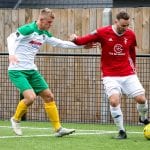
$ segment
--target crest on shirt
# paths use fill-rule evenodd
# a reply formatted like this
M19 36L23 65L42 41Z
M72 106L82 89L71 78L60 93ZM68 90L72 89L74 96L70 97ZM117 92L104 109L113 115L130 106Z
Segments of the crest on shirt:
M124 44L127 44L127 40L129 39L125 38L124 39Z

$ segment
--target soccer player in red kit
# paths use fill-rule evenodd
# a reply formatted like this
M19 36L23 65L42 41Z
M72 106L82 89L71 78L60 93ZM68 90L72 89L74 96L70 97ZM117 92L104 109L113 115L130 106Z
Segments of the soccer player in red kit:
M72 41L78 45L84 45L88 43L97 42L101 44L102 53L101 56L101 65L102 77L105 91L109 99L110 105L110 109L111 115L115 123L118 128L119 133L116 139L126 139L127 135L123 123L123 115L120 106L120 101L122 93L134 98L137 103L137 109L139 113L139 121L145 125L149 123L147 116L148 114L148 107L147 100L145 96L145 90L141 84L137 76L135 64L136 60L136 46L137 46L135 34L132 30L128 28L130 20L129 14L124 11L120 11L116 16L114 24L112 25L99 28L93 32L84 36L77 36L74 34L70 37Z

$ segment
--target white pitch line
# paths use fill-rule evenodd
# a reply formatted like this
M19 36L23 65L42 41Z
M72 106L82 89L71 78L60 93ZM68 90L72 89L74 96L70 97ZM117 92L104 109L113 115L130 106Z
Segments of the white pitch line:
M102 130L93 130L95 129L91 130L86 129L84 130L78 129L74 129L77 131L82 132L102 132L100 133L105 132L103 133L108 132L112 132L116 133L118 131L114 131ZM38 130L52 130L52 128L46 128L42 127L42 128L37 127L33 127L25 126L27 127L22 127L20 128L25 129ZM143 133L143 132L130 131L128 132L127 130L127 133L140 133L138 134ZM0 128L13 128L10 126L0 126Z
M25 127L21 127L22 129L26 129L39 130L52 130L52 128L48 127L50 128L46 128L42 127L43 128L35 127L31 127L27 126ZM82 132L97 132L102 131L100 132L104 131L104 132L107 130L93 130L95 129L91 130L85 129L83 130L79 129L75 129ZM10 126L0 126L0 128L13 128Z
M76 129L76 133L72 134L73 136L84 135L97 135L108 134L117 133L117 131L113 131L99 130L80 130ZM40 137L51 137L55 135L53 134L45 134L41 135L30 135L16 136L0 136L0 139L4 139L17 138L25 138ZM48 130L51 128L33 128L27 127L23 127L21 128L36 129L45 129L43 130L48 129ZM142 134L142 132L138 132L130 131L126 133L138 134ZM12 127L6 126L0 126L0 127L5 128L10 128Z
M52 128L48 127L50 128L46 128L42 127L43 128L35 127L31 127L28 126L24 127L20 127L23 129L27 129L40 130L52 130ZM76 129L77 130L82 132L83 130L83 132L86 131L90 132L88 131L95 132L104 131L105 132L107 130L96 130L92 129L94 130L90 130L86 129L88 130L84 129L86 130ZM0 126L0 128L13 128L10 126Z
M17 136L18 135L14 136L0 136L0 139L4 139L15 138L26 138L39 137L48 137L55 136L51 134L47 135L43 134L45 135L31 135Z
M43 129L41 130L48 130L53 128L46 128L42 127L44 128L35 127L31 127L25 126L27 127L20 127L23 129L28 129L39 130ZM13 128L10 126L0 126L0 128Z
M45 134L41 135L31 135L17 136L18 135L14 136L0 136L0 139L4 139L15 138L26 138L39 137L51 137L55 135L52 134ZM116 133L113 131L111 132L107 132L109 133L105 132L106 133L103 132L87 133L77 133L71 134L71 136L84 135L100 135L105 134Z

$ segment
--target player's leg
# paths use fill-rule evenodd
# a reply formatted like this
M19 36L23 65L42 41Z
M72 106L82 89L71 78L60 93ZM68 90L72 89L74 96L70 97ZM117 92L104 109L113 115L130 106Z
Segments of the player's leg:
M21 122L20 121L23 115L27 112L27 108L33 103L36 97L36 96L33 90L29 89L30 90L25 90L23 93L24 97L25 98L21 100L18 105L15 113L13 117L15 121L16 120L17 122Z
M42 98L44 101L44 107L49 119L50 119L51 122L53 127L54 127L55 131L59 129L61 126L59 118L59 116L56 104L55 103L53 95L49 89L46 89L39 93L39 94Z
M58 110L54 100L54 96L50 89L49 90L48 85L42 75L38 72L36 72L34 76L34 80L33 78L31 82L30 82L32 86L38 95L41 96L44 101L44 105L46 113L47 113L48 117L51 122L53 127L56 132L56 134L55 135L59 137L70 134L76 131L74 129L70 129L62 128L61 125L60 121L59 116Z
M10 71L8 72L9 76L9 77L12 82L20 91L23 95L24 99L20 100L18 105L16 109L15 113L11 119L12 127L14 132L18 135L22 135L22 131L20 127L20 121L22 117L27 111L28 106L30 106L33 102L34 101L36 96L29 83L25 76L25 74L20 71Z
M117 80L115 78L107 77L105 78L103 78L103 82L105 91L109 99L110 105L110 109L111 115L113 119L115 124L117 127L119 132L118 137L115 138L120 139L126 139L127 137L123 123L123 116L120 106L121 93L121 89L119 84Z
M126 83L124 87L124 91L125 91L128 96L129 94L129 96L134 98L137 103L137 109L139 113L139 120L141 123L148 124L149 122L147 116L148 118L147 114L148 116L148 107L147 100L145 96L145 90L141 84L137 76L138 75L131 75L133 76L129 76L126 81Z
M26 121L27 117L27 113L26 113L21 117L21 121ZM25 98L23 96L20 92L20 101Z
M48 117L49 118L56 133L55 132L55 136L60 137L71 134L76 131L73 129L67 129L62 127L60 122L58 110L54 100L54 97L51 91L49 90L51 89L47 89L43 91L38 94L43 98L44 102L44 106L47 113Z
M140 94L142 95L138 95L134 97L136 102L137 102L137 109L139 113L139 122L140 122L146 125L150 123L148 119L148 106L146 98L144 94Z

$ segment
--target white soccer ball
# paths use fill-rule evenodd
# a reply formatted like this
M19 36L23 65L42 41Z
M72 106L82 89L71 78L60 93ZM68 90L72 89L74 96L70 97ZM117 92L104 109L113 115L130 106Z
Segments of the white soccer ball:
M150 124L149 124L145 126L143 132L144 130L144 137L149 140L150 140Z

